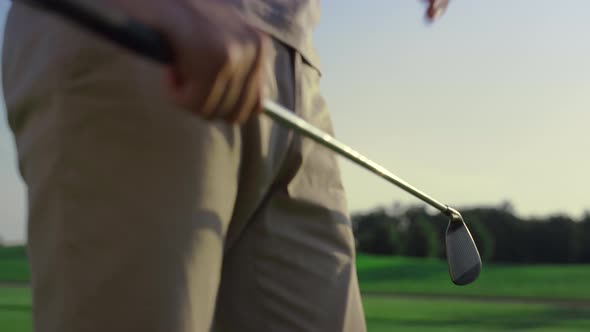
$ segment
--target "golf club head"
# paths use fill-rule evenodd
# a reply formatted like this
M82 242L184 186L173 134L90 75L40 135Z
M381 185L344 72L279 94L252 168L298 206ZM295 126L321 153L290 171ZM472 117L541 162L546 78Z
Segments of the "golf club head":
M482 265L481 259L478 250L472 237L460 213L455 210L451 209L451 218L448 225L446 233L446 252L450 276L454 284L459 285L466 285L471 283L477 279L481 271Z

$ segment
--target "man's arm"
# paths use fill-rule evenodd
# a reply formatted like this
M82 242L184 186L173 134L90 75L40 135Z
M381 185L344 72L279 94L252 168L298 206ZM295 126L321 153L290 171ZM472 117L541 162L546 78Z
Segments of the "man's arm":
M207 119L224 119L230 122L242 123L253 115L261 112L263 79L262 68L268 41L261 33L249 26L233 8L210 0L103 0L111 5L117 6L133 17L160 31L170 40L175 53L175 63L168 71L168 78L170 95L173 102Z

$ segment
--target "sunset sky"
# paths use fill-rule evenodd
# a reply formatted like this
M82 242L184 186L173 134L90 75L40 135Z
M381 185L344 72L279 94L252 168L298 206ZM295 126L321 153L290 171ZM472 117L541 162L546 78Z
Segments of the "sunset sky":
M323 21L316 32L316 44L322 58L323 90L331 110L338 138L439 200L456 206L493 205L510 200L522 216L564 213L577 217L590 208L590 133L590 43L588 39L590 2L579 0L557 1L483 1L453 0L445 17L434 25L424 24L422 3L415 1L368 0L323 0ZM12 241L23 241L25 237L25 191L16 169L15 152L2 107L0 125L0 237ZM395 202L418 203L415 199L357 166L343 160L341 164L351 212ZM2 28L9 1L1 1L0 6Z

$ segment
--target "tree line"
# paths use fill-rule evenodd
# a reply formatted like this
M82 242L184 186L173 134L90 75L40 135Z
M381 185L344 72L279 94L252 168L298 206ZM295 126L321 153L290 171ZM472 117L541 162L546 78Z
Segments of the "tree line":
M574 220L570 216L561 214L544 217L521 218L516 215L511 204L505 203L497 207L479 207L460 210L480 251L481 259L488 262L515 263L590 263L590 211L578 220ZM446 217L440 214L431 214L424 206L413 206L405 207L397 204L388 209L383 207L351 215L358 252L369 254L439 258L445 258L444 238L448 221Z

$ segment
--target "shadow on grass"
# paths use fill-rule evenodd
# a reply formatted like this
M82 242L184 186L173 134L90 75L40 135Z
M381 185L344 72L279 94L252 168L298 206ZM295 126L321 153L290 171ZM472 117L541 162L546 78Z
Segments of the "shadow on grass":
M8 304L7 304L0 304L0 311L8 312L7 311L13 312L17 311L18 312L30 312L33 308L29 305Z
M590 309L555 308L551 308L537 312L515 312L499 314L474 314L464 313L465 318L460 318L455 315L451 316L447 319L439 318L433 318L425 319L421 318L411 319L390 317L392 318L377 317L373 318L369 316L367 318L368 324L383 325L403 329L403 327L412 328L446 328L469 329L480 330L480 329L517 330L521 330L552 327L564 328L566 326L587 327L590 331Z
M424 262L405 262L394 265L358 269L358 277L361 282L376 282L383 281L406 280L425 280L448 274L448 270L439 263L437 262L432 262L435 264L424 264Z

